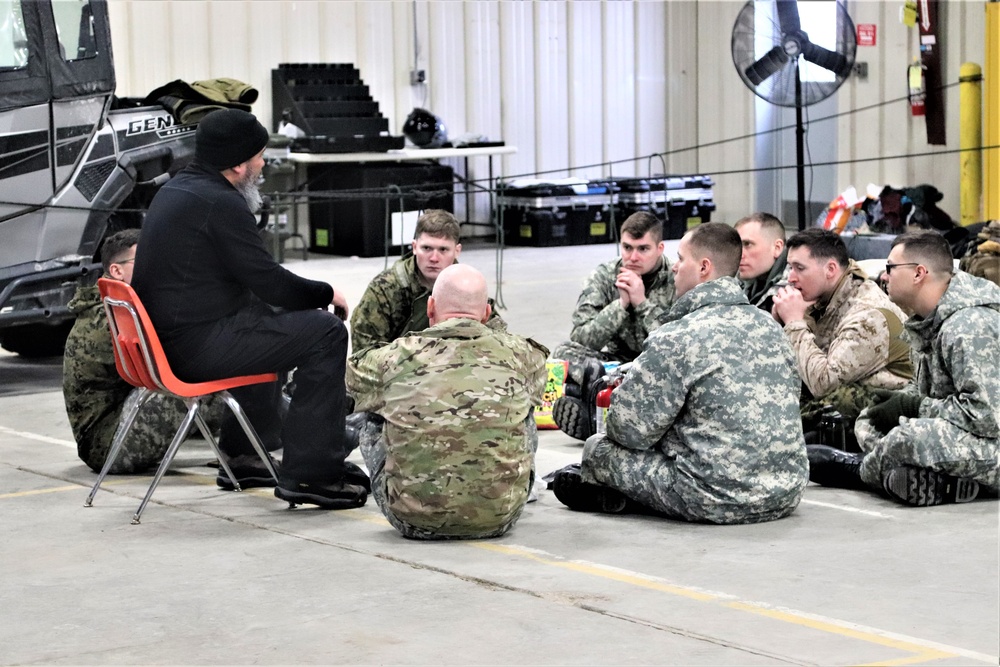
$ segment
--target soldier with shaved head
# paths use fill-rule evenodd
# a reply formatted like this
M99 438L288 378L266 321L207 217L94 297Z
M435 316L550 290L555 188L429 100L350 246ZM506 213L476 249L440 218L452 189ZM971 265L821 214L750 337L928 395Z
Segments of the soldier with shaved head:
M417 539L472 539L494 537L506 533L518 519L529 496L537 438L533 418L533 406L540 403L546 379L545 359L548 351L534 341L485 326L491 315L485 280L479 270L455 263L440 271L426 304L429 328L405 335L384 346L351 359L346 380L360 411L348 420L360 430L360 447L372 479L372 495L390 523L406 537Z

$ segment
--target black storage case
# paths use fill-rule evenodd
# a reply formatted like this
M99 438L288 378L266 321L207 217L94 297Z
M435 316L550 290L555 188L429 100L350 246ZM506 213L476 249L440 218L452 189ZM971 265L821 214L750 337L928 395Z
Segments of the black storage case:
M525 187L501 187L497 205L503 217L504 238L505 244L512 245L544 247L608 242L611 238L612 225L611 220L614 210L614 184L606 181L595 181L586 184L568 185L551 183L537 184Z
M447 165L403 163L326 164L312 164L308 166L309 188L313 195L309 206L310 228L310 251L340 255L370 257L383 255L385 251L385 228L387 196L390 215L400 211L400 194L388 192L391 185L399 186L403 192L403 210L443 209L453 212L453 169ZM325 199L318 192L340 190L360 191L357 199Z
M617 184L620 189L618 196L618 213L616 220L620 237L620 228L626 218L637 211L650 211L664 222L664 239L680 239L691 227L711 220L711 214L716 208L712 188L713 182L711 177L702 175L672 176L657 175L647 178L617 179Z

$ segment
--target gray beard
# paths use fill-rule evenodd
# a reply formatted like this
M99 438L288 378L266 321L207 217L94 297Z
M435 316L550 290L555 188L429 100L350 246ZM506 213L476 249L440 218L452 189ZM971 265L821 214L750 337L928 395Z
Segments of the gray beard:
M256 214L261 209L262 203L262 196L256 183L257 177L245 178L234 185L243 197L252 213Z

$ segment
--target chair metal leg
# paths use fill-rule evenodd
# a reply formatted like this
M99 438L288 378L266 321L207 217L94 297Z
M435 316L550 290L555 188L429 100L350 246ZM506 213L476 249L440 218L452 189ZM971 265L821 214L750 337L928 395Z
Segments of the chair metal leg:
M91 507L95 496L118 456L126 436L130 430L139 411L154 393L150 389L140 388L139 397L132 409L125 415L117 430L111 447L98 478L85 501L84 507Z
M218 443L201 414L199 409L195 416L196 423L204 438L209 443L219 462L220 467L224 470L234 487L234 491L239 492L243 490L240 486L225 457L219 448Z
M223 391L218 394L234 414L261 460L270 473L276 483L278 480L278 475L271 458L264 447L258 435L239 404L231 395L228 391Z
M135 525L139 524L141 515L166 471L170 466L181 444L187 436L198 414L199 404L196 400L189 403L188 411L181 425L178 429L156 472L153 480L146 494L133 517L131 523Z

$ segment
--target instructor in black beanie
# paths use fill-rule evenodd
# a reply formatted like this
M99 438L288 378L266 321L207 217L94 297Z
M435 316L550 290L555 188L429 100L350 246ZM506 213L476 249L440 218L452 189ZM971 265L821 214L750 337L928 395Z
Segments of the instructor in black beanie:
M275 495L290 502L314 504L330 510L364 505L369 484L364 472L344 459L350 453L345 436L345 367L348 336L343 320L327 310L330 305L347 312L345 297L328 284L299 277L275 262L258 235L254 213L261 203L257 187L269 134L251 113L224 108L206 115L197 128L195 160L163 186L153 199L142 228L132 284L152 320L173 369L180 379L192 382L295 369L296 388L284 424L279 419L280 386L276 383L231 389L269 450L283 445L283 457ZM242 488L275 485L232 415L223 425L220 446ZM233 488L226 475L216 479L221 489Z

